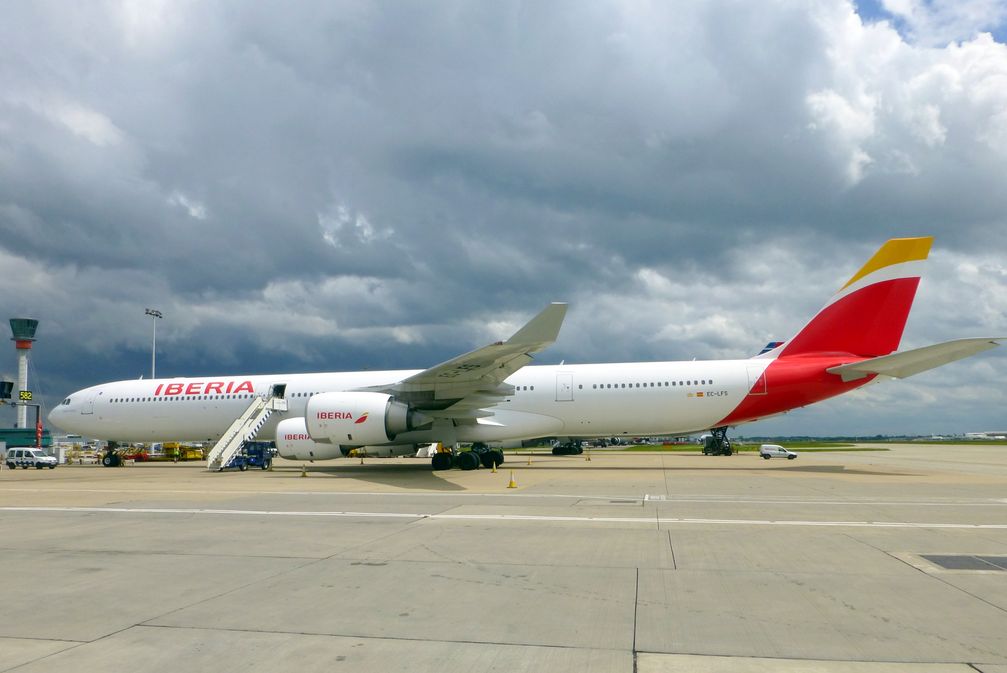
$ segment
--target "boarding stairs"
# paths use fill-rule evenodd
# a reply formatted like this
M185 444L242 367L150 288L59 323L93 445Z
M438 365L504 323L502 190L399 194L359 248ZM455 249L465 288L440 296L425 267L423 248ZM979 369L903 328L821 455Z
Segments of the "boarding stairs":
M245 442L253 439L269 418L273 411L287 411L287 402L284 398L271 395L267 397L256 395L242 414L230 425L210 451L207 457L207 470L212 471L220 471L224 469L241 449Z

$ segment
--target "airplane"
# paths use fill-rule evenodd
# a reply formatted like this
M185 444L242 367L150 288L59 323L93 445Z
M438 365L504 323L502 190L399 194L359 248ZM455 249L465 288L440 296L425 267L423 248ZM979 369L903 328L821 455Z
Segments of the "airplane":
M509 338L422 370L230 376L116 381L73 392L49 414L49 421L65 431L114 442L174 441L213 441L274 440L281 457L312 462L347 456L352 449L382 447L386 454L414 454L417 445L440 442L449 449L431 457L433 469L489 467L504 462L501 446L519 446L521 440L551 436L569 440L559 452L577 453L581 438L712 433L717 446L729 448L726 430L846 393L882 377L904 378L992 348L1004 337L965 338L897 353L933 237L889 239L795 336L747 359L528 366L535 355L556 341L568 306L553 302ZM472 443L472 451L458 451L461 443Z

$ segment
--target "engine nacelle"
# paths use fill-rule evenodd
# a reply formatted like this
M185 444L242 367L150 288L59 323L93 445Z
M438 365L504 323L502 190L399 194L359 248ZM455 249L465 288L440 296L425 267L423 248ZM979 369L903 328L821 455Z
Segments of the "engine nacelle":
M344 455L339 445L334 443L316 443L307 432L304 418L299 417L283 420L276 427L276 448L281 457L292 460L325 460L337 458Z
M417 444L405 444L400 445L366 446L355 448L350 451L350 456L372 457L385 458L389 457L414 456L417 454Z
M308 400L305 413L307 433L316 441L328 440L335 444L354 446L389 444L397 435L430 423L430 419L386 394L365 392L331 392L314 395Z

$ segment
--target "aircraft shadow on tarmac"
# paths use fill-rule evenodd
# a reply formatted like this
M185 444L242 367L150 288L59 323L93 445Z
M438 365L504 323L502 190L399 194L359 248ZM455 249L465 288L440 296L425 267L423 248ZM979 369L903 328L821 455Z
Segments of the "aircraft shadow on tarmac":
M622 471L645 471L662 470L668 472L694 472L698 471L741 472L762 472L807 473L856 475L884 476L919 476L915 474L890 471L880 471L850 468L840 465L823 465L787 466L774 467L767 465L732 466L716 465L710 467L676 466L653 467L649 466L610 466L595 464L562 464L546 460L532 463L530 468L523 462L508 463L505 467L517 469L533 469L537 467L541 469L583 470Z
M424 461L415 465L369 463L362 465L319 465L308 468L308 475L312 477L351 477L355 480L408 489L423 489L449 491L463 491L467 489L442 478L443 473L432 471L428 462ZM294 473L288 467L281 470L289 476L300 476L299 466ZM275 469L274 474L281 471Z
M737 473L768 472L806 474L906 477L917 476L909 473L851 468L841 465L803 465L771 466L767 465L735 466L726 466L722 463L708 467L682 466L647 467L639 466L608 466L594 462L589 465L585 462L575 463L542 457L529 466L523 461L515 460L500 468L518 470L609 471L613 472L662 470L666 472L730 472ZM457 473L457 471L437 472L431 470L429 464L425 462L414 464L382 464L378 462L370 462L363 465L314 465L308 468L308 476L349 477L361 481L408 489L418 488L447 491L465 491L466 487L444 479L441 475ZM300 476L300 467L289 466L275 471L286 476Z
M862 475L891 476L919 476L917 474L889 471L882 471L848 468L841 465L809 465L805 466L789 466L774 469L786 472L816 473L839 474Z

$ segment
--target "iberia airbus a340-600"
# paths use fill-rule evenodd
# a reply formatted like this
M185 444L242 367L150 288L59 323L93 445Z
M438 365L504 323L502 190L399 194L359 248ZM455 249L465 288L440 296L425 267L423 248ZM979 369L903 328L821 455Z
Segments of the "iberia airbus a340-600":
M380 447L386 455L414 454L417 444L438 442L449 448L470 442L475 450L438 452L432 459L433 469L472 468L504 460L499 448L525 439L554 436L568 439L567 450L577 452L580 438L652 435L676 435L711 430L716 442L723 442L727 428L802 407L858 388L879 377L906 377L997 346L997 337L961 339L896 353L932 242L932 237L890 239L795 336L754 357L734 360L527 366L535 354L555 342L567 308L563 303L552 303L509 338L423 370L233 376L117 381L73 392L49 414L51 423L67 431L120 443L165 440L218 442L208 461L220 468L246 439L275 440L279 455L296 460L324 460L345 456L353 448Z

